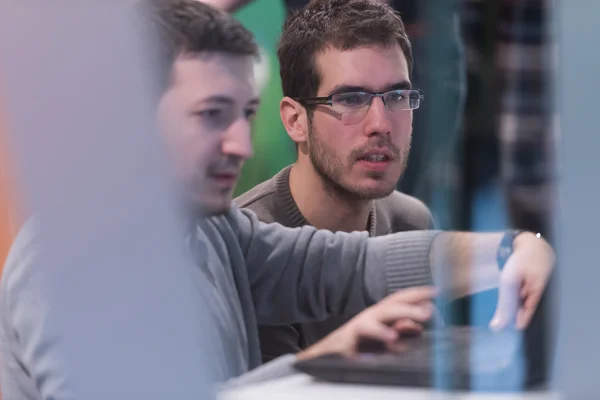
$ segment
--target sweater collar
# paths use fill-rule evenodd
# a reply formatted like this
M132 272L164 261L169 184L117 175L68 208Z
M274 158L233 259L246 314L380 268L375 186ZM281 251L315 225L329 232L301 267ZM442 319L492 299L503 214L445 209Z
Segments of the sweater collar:
M306 225L310 225L299 209L292 195L289 182L290 173L292 166L288 166L282 170L273 178L276 190L277 201L281 206L287 220L284 225L292 227L298 227ZM378 207L374 206L369 214L368 226L369 236L373 237L382 233L378 231L378 221L376 209Z

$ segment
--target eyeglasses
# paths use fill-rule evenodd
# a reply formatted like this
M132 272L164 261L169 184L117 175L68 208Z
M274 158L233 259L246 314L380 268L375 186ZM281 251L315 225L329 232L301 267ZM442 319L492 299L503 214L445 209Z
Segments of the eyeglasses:
M381 93L355 92L349 92L334 94L327 97L303 98L295 98L295 100L306 106L323 105L329 105L333 111L341 116L341 121L347 125L361 122L367 113L372 103L374 97L380 97L388 110L394 112L404 110L413 110L419 108L420 103L424 98L420 91L415 89L409 90L393 90Z

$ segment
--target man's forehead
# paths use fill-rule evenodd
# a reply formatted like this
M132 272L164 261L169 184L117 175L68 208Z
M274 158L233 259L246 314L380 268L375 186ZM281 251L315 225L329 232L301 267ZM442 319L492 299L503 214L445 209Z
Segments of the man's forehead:
M214 97L218 99L242 97L255 97L257 92L254 76L252 57L215 53L181 57L176 60L173 67L173 83L178 91L187 93L187 97Z
M374 91L383 90L395 85L402 83L410 82L408 63L399 45L383 47L384 46L365 46L347 50L342 50L330 47L316 56L316 65L320 78L320 84L319 93L328 92L339 86L360 87Z

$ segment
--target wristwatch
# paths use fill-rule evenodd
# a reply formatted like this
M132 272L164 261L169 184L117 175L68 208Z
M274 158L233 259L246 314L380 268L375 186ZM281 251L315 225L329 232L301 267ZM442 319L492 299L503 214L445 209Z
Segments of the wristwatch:
M500 243L497 253L497 261L498 267L501 271L503 269L507 261L513 252L513 246L514 240L517 236L526 231L522 230L508 230L504 235Z

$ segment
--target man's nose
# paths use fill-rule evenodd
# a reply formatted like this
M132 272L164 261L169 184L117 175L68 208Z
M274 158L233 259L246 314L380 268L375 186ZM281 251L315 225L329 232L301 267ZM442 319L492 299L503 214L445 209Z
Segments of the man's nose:
M392 129L391 118L391 112L386 107L382 98L380 97L374 97L365 117L365 128L364 132L366 136L381 135L386 135L390 133Z
M244 119L239 119L230 125L226 133L222 146L222 152L227 155L236 157L245 160L249 159L253 154L253 149L251 137L251 125L249 121Z

